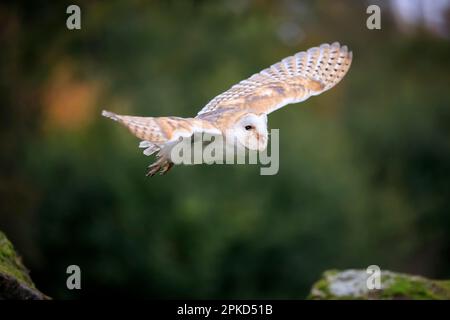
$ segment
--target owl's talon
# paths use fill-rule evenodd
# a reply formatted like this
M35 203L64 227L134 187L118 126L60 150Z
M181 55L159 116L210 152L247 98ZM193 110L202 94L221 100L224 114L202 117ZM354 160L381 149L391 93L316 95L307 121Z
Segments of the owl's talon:
M148 177L150 176L151 177L155 175L159 169L159 164L155 163L156 164L153 164L148 167L149 169L146 175Z
M152 177L158 173L158 171L160 175L164 175L166 173L173 167L174 163L171 162L165 159L160 159L154 163L149 165L148 167L148 171L146 175L148 177Z
M160 171L160 175L164 175L165 174L173 167L174 163L167 161L162 167Z

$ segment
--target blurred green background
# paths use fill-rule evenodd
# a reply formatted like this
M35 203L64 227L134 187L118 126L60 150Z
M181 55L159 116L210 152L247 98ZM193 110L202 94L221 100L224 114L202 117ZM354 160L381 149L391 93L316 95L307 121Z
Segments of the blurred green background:
M38 288L54 298L86 298L120 296L147 298L305 298L312 284L326 268L364 268L375 263L382 268L440 278L450 278L450 42L448 1L85 1L18 1L0 4L0 227L16 245ZM274 176L260 176L258 165L175 167L168 175L147 179L144 174L150 161L137 147L138 141L123 128L99 115L104 108L120 113L153 116L193 116L210 99L241 80L283 58L322 43L337 41L347 45L354 51L354 63L344 80L328 93L285 108L269 116L269 127L280 128L280 172ZM382 7L382 30L366 29L366 7L373 2ZM75 263L82 269L82 291L66 289L66 268ZM82 30L66 30L67 5L79 4L82 14Z

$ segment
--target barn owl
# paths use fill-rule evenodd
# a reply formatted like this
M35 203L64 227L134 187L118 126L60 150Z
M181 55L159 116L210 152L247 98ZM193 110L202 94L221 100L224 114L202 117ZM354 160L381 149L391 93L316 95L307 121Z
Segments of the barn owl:
M145 117L120 115L107 111L102 111L102 115L118 122L125 126L137 137L142 140L139 146L144 149L143 153L148 156L157 152L157 161L148 167L147 176L152 176L157 173L164 174L172 168L171 150L182 138L191 137L196 134L206 134L222 136L227 141L232 141L250 150L265 150L268 140L267 115L272 112L286 105L304 101L312 96L318 95L334 86L345 76L352 62L352 51L336 42L332 44L323 44L295 54L234 85L230 89L215 97L200 110L194 118L169 117Z

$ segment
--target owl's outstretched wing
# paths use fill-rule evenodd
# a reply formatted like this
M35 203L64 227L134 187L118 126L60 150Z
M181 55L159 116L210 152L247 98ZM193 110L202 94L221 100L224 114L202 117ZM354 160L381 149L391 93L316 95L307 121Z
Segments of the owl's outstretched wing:
M201 119L173 117L144 117L120 115L104 110L102 115L120 123L127 127L131 133L142 140L138 146L144 149L143 153L149 156L157 152L157 161L152 164L148 167L147 176L152 176L158 173L163 174L167 173L173 167L173 162L171 161L170 152L173 146L178 142L180 138L186 138L191 137L198 133L205 133L211 135L219 135L223 132L209 122Z
M150 155L159 151L172 142L176 142L180 137L190 137L196 133L207 133L213 135L218 135L222 133L219 129L209 122L193 118L167 117L144 117L120 115L104 110L102 115L120 123L127 127L131 133L142 140L139 146L144 149L144 155Z
M330 44L323 44L319 47L315 47L286 58L266 69L235 85L225 92L215 97L197 114L197 118L203 118L207 119L209 115L219 114L225 112L247 110L258 114L263 113L268 114L288 104L301 102L313 95L317 95L333 87L345 76L351 64L352 58L352 52L348 50L347 46L342 46L337 42Z

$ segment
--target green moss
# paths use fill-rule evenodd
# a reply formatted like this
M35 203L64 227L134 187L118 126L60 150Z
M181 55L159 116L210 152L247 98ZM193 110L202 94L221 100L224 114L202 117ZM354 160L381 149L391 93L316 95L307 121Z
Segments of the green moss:
M438 286L441 289L446 292L449 299L450 299L450 280L436 280L435 282Z
M314 284L310 294L308 295L307 299L333 299L333 297L329 289L329 279L333 276L335 275L340 271L336 270L328 270L323 273L323 274L320 280L319 280Z
M327 299L330 295L330 294L328 286L328 282L323 278L318 281L314 284L310 294L309 293L308 299Z
M31 288L35 288L33 283L30 277L29 277L27 269L24 266L20 258L16 253L12 244L0 230L0 275L13 278Z
M420 277L398 275L391 278L391 283L381 292L381 298L388 299L403 299L432 300L450 299L450 288L449 281L440 281L430 280Z
M330 269L332 270L328 270L324 272L324 277L329 278L329 277L337 275L339 272L339 270L335 269Z
M450 299L450 280L431 280L423 277L392 272L390 271L382 271L381 279L382 281L382 289L375 289L369 290L365 285L367 275L365 270L344 270L342 271L334 270L324 272L323 277L314 284L310 293L307 299L331 299L336 300L349 299L353 300L366 299L400 299L423 300L446 300Z

